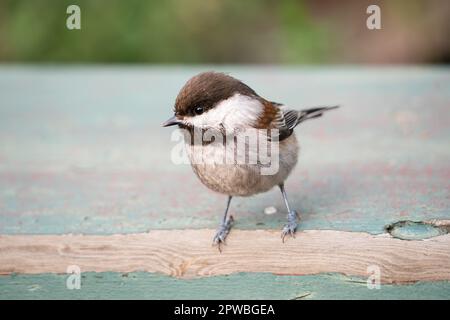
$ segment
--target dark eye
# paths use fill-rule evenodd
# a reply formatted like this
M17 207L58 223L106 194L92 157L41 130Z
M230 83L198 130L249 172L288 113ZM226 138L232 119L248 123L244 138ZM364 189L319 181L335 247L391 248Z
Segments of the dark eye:
M194 109L194 113L197 115L199 115L203 113L204 111L203 107L199 106L196 106Z

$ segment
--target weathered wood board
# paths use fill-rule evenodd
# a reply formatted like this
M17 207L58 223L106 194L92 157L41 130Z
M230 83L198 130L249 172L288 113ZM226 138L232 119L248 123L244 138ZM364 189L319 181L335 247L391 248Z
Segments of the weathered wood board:
M282 275L311 275L323 273L338 273L350 276L369 277L369 268L378 267L381 283L410 283L418 281L450 281L450 233L428 239L412 241L396 239L386 234L376 236L365 233L320 230L299 232L296 238L282 243L278 231L262 230L236 230L231 233L226 247L220 252L209 243L215 230L156 230L146 234L138 234L103 236L68 235L64 236L0 236L0 249L1 257L0 274L13 274L66 273L68 265L76 265L84 272L106 272L110 271L126 273L139 271L154 272L180 278L188 278L223 275L242 272L265 272Z
M327 277L318 273L335 272L358 276L365 281L364 269L371 258L378 259L385 268L388 281L403 283L426 280L413 285L391 285L388 297L401 298L414 291L415 286L426 286L427 290L415 292L422 298L441 297L449 292L447 252L445 247L448 235L413 241L393 239L384 234L386 225L404 220L421 221L450 219L450 71L448 67L329 67L325 68L200 66L196 67L103 66L75 66L71 67L3 65L0 69L0 235L0 267L7 275L0 276L0 298L26 297L56 297L48 289L26 292L26 281L61 281L65 275L53 275L46 272L60 272L67 256L53 256L62 265L49 271L35 261L55 249L49 244L49 252L37 246L35 251L24 249L33 265L45 274L27 275L9 274L13 270L26 273L24 261L15 263L12 257L15 239L26 247L39 239L30 235L47 235L56 242L54 236L69 233L90 235L94 238L75 236L84 245L96 237L108 246L114 237L137 237L136 247L145 251L143 244L148 244L148 257L157 250L158 241L151 245L145 239L161 232L189 233L193 238L185 239L186 244L170 242L198 263L200 254L208 261L223 258L227 266L256 248L267 250L272 259L278 254L287 262L293 251L295 259L285 273L301 269L292 279L309 281L308 292L322 292L310 297L331 297L319 289ZM211 193L197 181L188 165L173 165L170 153L176 142L171 141L172 130L158 127L171 113L175 97L182 84L195 73L210 69L226 71L243 80L264 96L296 108L340 103L340 109L320 119L306 123L296 130L301 148L300 163L286 183L289 198L302 217L298 238L282 246L277 233L285 221L283 203L277 190L250 198L233 200L231 211L237 223L222 257L210 247L211 228L215 228L223 211L226 197ZM280 265L266 263L258 268L256 263L233 269L215 268L229 271L205 278L186 280L158 274L132 273L150 283L155 279L189 288L192 283L202 283L201 292L210 297L215 279L228 283L247 277L249 283L263 277L269 291L280 277L273 274ZM372 241L388 241L386 247L380 244L376 256L366 249L362 265L354 256L350 265L336 264L332 257L313 251L313 235L322 235L322 244L330 254L333 241L330 237L359 236ZM337 286L342 285L342 297L351 298L357 294L340 275L333 278ZM161 263L161 267L173 263L167 270L176 270L187 258L173 254ZM418 257L423 257L431 269L414 273ZM119 273L100 273L114 285L124 270L114 270ZM353 249L348 244L335 249L342 258ZM293 298L298 292L287 289L275 297ZM175 275L147 265L144 258L141 269ZM84 296L115 297L114 293L103 295L93 289ZM274 205L278 210L277 214L265 215L264 208ZM55 290L64 297L82 298L81 293L65 293ZM134 282L124 280L127 287L145 288ZM97 283L95 273L88 274L89 284ZM161 246L169 253L178 252L173 248ZM256 298L265 296L260 293L243 297ZM170 286L160 298L170 296ZM357 242L361 251L368 242ZM156 292L141 295L158 298ZM300 259L301 255L311 257L310 261ZM117 298L129 291L117 291ZM199 267L201 276L209 274ZM381 297L368 292L367 297ZM187 268L195 276L197 271Z
M192 279L181 279L153 273L138 272L130 273L121 273L107 272L103 273L87 272L82 274L80 289L68 290L66 286L68 275L54 274L22 275L0 276L0 298L5 299L186 299L190 300L219 299L291 299L295 300L310 299L438 299L449 300L450 281L432 282L418 282L413 284L397 285L386 284L377 289L367 289L366 278L350 277L333 274L325 274L310 276L303 276L275 275L267 273L241 273L223 276L215 276Z
M160 127L160 123L170 116L177 91L189 77L200 71L214 69L226 71L248 83L263 96L297 108L317 105L340 104L341 109L314 121L307 122L297 129L301 150L299 165L287 182L287 191L293 205L302 215L301 229L333 229L382 233L386 224L400 220L424 220L449 217L450 150L450 73L448 68L425 68L417 67L395 68L318 68L226 67L202 66L194 68L170 67L64 67L1 66L0 71L0 233L76 233L105 234L143 232L154 229L215 228L223 210L226 197L210 193L193 175L188 165L174 165L171 160L171 149L177 144L169 139L173 129ZM246 199L236 199L230 207L236 218L236 229L279 229L284 222L284 208L278 190ZM263 214L264 207L275 205L281 214L267 216Z

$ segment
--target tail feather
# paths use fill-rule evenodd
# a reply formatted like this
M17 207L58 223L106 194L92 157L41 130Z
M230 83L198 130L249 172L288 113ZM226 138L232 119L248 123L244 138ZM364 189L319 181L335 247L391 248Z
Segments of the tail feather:
M306 109L300 110L290 109L279 103L272 102L272 104L279 107L282 112L281 122L280 123L280 127L285 129L292 130L300 123L306 120L317 118L322 116L324 112L335 109L339 107L338 105L334 106L317 107Z
M324 112L338 108L340 106L332 106L328 107L318 107L306 109L302 110L298 112L298 117L295 126L304 121L307 120L320 117L322 116Z
M299 111L291 109L282 109L283 115L282 119L282 123L280 127L280 131L279 142L285 139L291 135L295 127L300 123L306 120L317 118L322 116L324 112L338 108L340 106L332 106L328 107L318 107L307 109L301 110Z

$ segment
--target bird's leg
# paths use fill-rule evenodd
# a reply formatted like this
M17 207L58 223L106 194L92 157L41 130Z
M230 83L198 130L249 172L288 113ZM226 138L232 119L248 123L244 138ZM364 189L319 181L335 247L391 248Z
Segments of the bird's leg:
M286 193L284 188L284 184L280 184L279 187L281 191L288 213L287 218L288 222L284 227L281 234L282 241L284 242L286 235L289 235L295 238L295 233L297 226L298 213L294 210L291 210L288 202Z
M225 243L225 239L227 236L231 228L233 222L233 218L232 216L228 217L227 216L232 196L228 196L227 204L226 207L222 222L221 223L213 240L213 245L217 245L220 252L221 250L221 243Z

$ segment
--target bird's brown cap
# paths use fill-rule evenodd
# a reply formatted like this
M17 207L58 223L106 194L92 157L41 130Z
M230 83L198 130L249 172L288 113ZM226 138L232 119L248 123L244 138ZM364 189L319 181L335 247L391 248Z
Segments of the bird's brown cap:
M206 111L212 108L218 103L238 93L245 95L258 97L255 91L240 81L226 74L217 72L210 72L201 73L191 78L181 89L176 99L174 112L178 116L190 116L194 115L194 109L200 106Z

